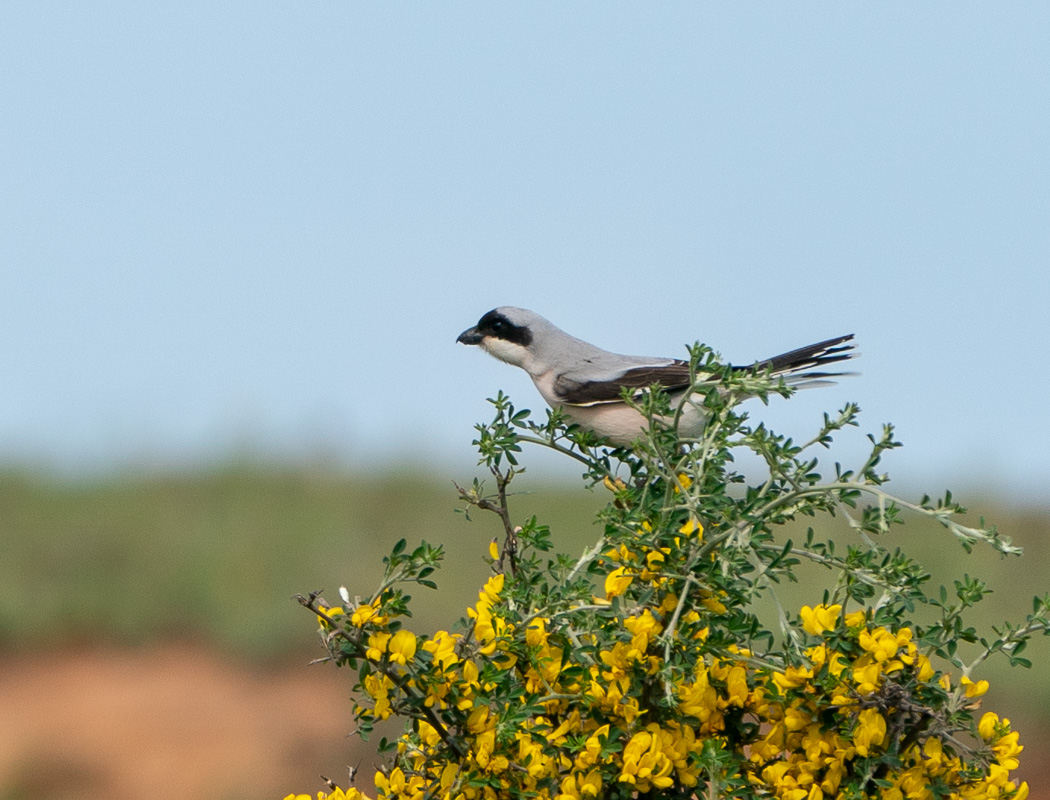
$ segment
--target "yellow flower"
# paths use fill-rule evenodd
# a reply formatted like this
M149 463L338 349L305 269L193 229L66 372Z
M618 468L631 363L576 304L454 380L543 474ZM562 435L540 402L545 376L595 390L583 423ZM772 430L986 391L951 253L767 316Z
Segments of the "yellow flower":
M400 767L395 767L388 776L383 774L381 771L377 771L374 777L374 782L377 789L384 795L399 795L403 793L408 785L405 776Z
M866 758L870 752L870 748L879 746L883 743L886 732L886 722L882 715L876 709L870 708L860 712L857 721L857 727L853 736L853 741L859 755Z
M743 707L746 703L749 696L749 689L746 677L747 674L745 668L741 666L734 666L730 671L726 679L727 689L727 699L729 704Z
M858 638L858 642L863 649L871 653L877 661L882 662L888 661L896 655L899 648L908 644L911 639L911 631L907 628L903 628L895 634L883 627L878 627L873 632L866 629L861 632Z
M555 800L580 800L580 792L577 786L575 772L563 778L560 784L561 793L555 796Z
M345 615L345 611L339 607L328 607L322 604L318 606L319 615L318 613L317 618L320 625L326 628L330 625L329 620L340 615Z
M326 795L322 793L318 792L318 800L371 800L367 796L354 787L351 787L345 790L338 788L333 792Z
M726 606L719 600L712 596L702 597L701 602L707 609L716 614L723 614L727 612Z
M696 680L692 683L682 683L678 685L677 690L679 702L679 709L682 714L698 718L702 722L706 722L718 708L717 691L710 684L707 670L702 666L697 669Z
M866 621L866 611L856 611L846 615L845 620L845 625L849 628L856 628L862 626Z
M924 655L919 655L917 661L919 666L918 679L923 682L928 682L936 673L928 657Z
M497 561L499 558L499 550L496 538L493 538L489 546L489 555L493 561Z
M393 636L388 645L391 662L406 665L408 661L414 657L417 647L417 641L416 637L412 632L405 630L400 630Z
M440 781L441 788L447 791L454 784L459 772L459 766L454 763L448 763L442 771Z
M355 788L352 787L346 790L339 788L330 793L318 792L317 796L317 800L371 800ZM314 800L309 794L292 794L285 797L284 800Z
M961 684L965 689L965 697L970 698L980 697L985 694L989 688L989 683L986 679L975 683L969 678L965 676L961 678Z
M806 654L813 665L818 670L826 665L831 675L838 677L847 668L842 654L836 651L831 650L825 643L819 646L807 649Z
M581 776L578 781L579 789L581 796L589 795L593 797L597 796L602 786L602 780L600 771L596 768L590 771L586 776Z
M924 769L921 767L913 767L902 774L900 778L900 788L908 800L926 800L933 797L932 793L929 788L929 782Z
M623 567L618 567L610 572L606 578L605 583L605 589L606 597L611 599L622 594L630 586L634 579L633 576L627 575Z
M691 516L680 528L678 532L687 536L696 533L698 537L702 539L704 531L703 525L695 517Z
M825 631L834 629L839 615L842 609L840 603L831 606L819 605L815 608L803 605L800 615L803 623L804 631L817 636L822 635Z
M479 596L479 600L488 600L490 604L499 601L499 595L504 586L505 579L505 575L501 573L491 577L486 583L482 591Z
M364 690L374 701L374 714L381 719L386 719L391 715L392 711L389 695L389 691L394 686L392 681L386 676L379 673L372 673L364 678L363 685Z
M440 735L436 729L426 721L420 721L418 724L420 737L421 741L425 744L432 747L440 744Z
M621 563L627 563L636 559L636 555L622 543L618 548L614 548L606 551L605 555L610 561Z
M931 736L926 742L923 748L923 754L928 764L938 768L944 760L943 745L940 739Z
M787 667L783 673L777 672L773 672L773 682L782 690L801 687L807 681L813 677L813 673L811 669L796 667Z
M664 615L669 614L674 611L678 603L678 597L676 594L669 592L663 596L657 610Z
M979 723L978 729L981 736L986 740L990 740L995 736L996 728L999 723L999 718L997 714L989 711L983 715Z
M467 721L467 728L469 732L477 734L489 729L490 725L490 714L489 709L485 706L480 706L469 715Z
M547 641L546 618L536 618L529 623L526 630L526 643L532 647L539 647L544 645Z
M369 646L366 652L366 658L372 661L377 661L381 660L387 648L388 643L391 638L391 634L387 633L376 633L369 636L368 642Z
M610 724L605 724L594 731L587 739L584 744L584 748L577 757L577 765L584 768L594 765L599 761L603 744L608 737L610 732Z
M646 555L646 565L649 572L658 573L665 563L666 555L662 550L651 550ZM652 576L643 573L643 579L651 579Z
M662 630L662 626L652 615L649 609L645 609L642 615L629 617L624 620L624 626L633 636L628 658L641 659L648 649L650 640L660 634Z
M579 711L573 711L557 728L545 734L545 738L551 743L559 746L564 743L567 736L580 730L581 724ZM544 724L549 724L548 720L544 719Z
M1019 733L1015 731L1011 731L998 739L994 744L993 749L996 754L997 763L1001 766L1009 770L1016 769L1019 763L1017 757L1024 748L1019 743ZM1008 725L1010 720L1004 720L1004 725Z
M476 607L467 609L468 616L475 620L474 629L474 637L483 645L478 651L484 655L492 655L497 649L497 638L507 633L508 625L504 619L498 616L493 616L491 608L499 599L499 594L504 587L505 576L501 573L494 576L488 580L479 594L479 599Z
M378 616L378 606L367 603L358 607L351 616L351 624L355 627L361 628L368 622L373 621L382 624L386 619Z
M794 706L786 710L783 721L784 727L789 731L799 731L804 730L809 727L812 722L811 715L804 709Z
M433 655L433 661L439 665L443 670L448 670L460 661L455 652L455 647L459 639L458 635L453 635L444 630L440 630L429 640L423 643L422 648Z
M853 679L857 687L857 691L861 694L869 694L877 689L882 679L882 666L876 661L864 661L871 658L867 656L855 663L853 674Z
M826 771L824 779L819 786L825 794L832 795L837 794L840 783L845 773L845 766L842 760L838 757L827 760L831 762Z
M670 776L674 765L662 750L659 728L655 723L647 726L646 730L634 734L624 749L623 756L623 765L618 781L634 785L639 792L647 792L653 786L662 789L672 786L674 781Z

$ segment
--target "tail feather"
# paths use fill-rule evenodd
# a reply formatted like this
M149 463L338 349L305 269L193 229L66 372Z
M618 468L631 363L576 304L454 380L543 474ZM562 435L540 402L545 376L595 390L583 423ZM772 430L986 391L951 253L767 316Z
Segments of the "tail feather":
M753 364L747 367L736 367L740 370L769 370L772 375L782 377L790 385L820 386L833 384L830 378L846 376L855 373L831 371L808 371L853 358L857 354L854 349L853 333L806 346Z

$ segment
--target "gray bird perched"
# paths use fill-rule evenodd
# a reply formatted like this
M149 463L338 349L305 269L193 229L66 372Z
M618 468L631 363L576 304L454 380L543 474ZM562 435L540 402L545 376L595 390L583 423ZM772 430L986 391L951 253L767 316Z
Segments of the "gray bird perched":
M623 400L623 388L642 391L658 382L669 394L674 408L682 404L691 385L689 362L678 359L617 355L569 335L533 311L509 306L494 309L482 316L478 323L458 336L458 343L477 345L496 358L526 370L549 406L563 409L570 421L616 445L630 445L645 429L645 419ZM765 369L791 387L804 388L831 384L828 379L851 373L812 370L853 357L852 333L811 345L735 370ZM684 403L677 430L683 438L698 438L703 430L705 415L696 403Z

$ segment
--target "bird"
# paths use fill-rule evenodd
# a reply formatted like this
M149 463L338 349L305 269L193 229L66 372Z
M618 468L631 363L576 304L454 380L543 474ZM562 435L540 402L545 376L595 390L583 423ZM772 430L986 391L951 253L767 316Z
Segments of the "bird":
M707 417L700 405L704 395L689 391L694 387L688 360L624 355L608 351L568 334L537 313L520 307L502 306L490 311L457 337L457 342L478 347L500 360L523 369L530 376L543 399L552 408L563 410L570 423L592 432L613 446L629 446L638 441L648 426L644 417L624 400L624 388L638 395L657 383L668 393L673 408L681 408L677 428L680 439L696 439L702 434ZM825 367L854 357L853 333L806 346L744 367L731 367L734 371L758 370L783 379L789 387L804 388L833 384L830 379L854 373L823 371ZM698 402L686 402L692 395Z

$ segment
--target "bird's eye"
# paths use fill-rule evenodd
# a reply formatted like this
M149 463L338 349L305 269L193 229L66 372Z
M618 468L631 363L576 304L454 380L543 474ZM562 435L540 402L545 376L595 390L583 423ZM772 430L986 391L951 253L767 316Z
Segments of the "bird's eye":
M491 328L493 332L499 332L503 330L505 326L503 320L496 320L491 324Z

